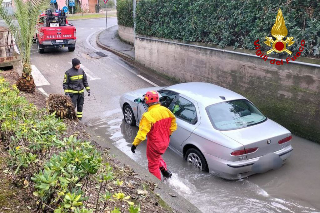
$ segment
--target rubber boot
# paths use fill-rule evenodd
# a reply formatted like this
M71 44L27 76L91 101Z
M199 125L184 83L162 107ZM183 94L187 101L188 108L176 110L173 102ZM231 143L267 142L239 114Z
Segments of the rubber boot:
M160 169L160 170L163 176L163 177L167 178L171 178L172 174L170 171L163 168Z

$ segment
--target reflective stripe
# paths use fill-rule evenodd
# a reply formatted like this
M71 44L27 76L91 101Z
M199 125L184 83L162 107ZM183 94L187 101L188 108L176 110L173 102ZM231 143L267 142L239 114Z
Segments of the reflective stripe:
M82 115L78 115L77 113L77 117L79 118L83 116Z
M71 80L76 80L83 79L83 75L78 75L70 77Z
M81 114L82 116L83 112L78 112L76 113L80 115Z
M86 90L90 90L90 87L86 87Z
M67 77L66 73L64 76L64 80L63 83L66 83Z
M83 89L79 91L73 90L64 90L66 94L67 93L74 93L75 94L80 93L84 93L84 89Z

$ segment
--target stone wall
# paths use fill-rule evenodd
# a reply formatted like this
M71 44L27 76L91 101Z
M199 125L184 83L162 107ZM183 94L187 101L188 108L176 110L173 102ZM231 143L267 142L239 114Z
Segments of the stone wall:
M197 81L214 83L239 93L251 100L265 115L281 124L296 134L305 138L320 142L320 96L319 92L320 88L320 66L311 66L300 64L286 63L285 58L283 65L270 64L268 60L266 61L258 57L251 57L246 54L235 54L230 51L216 50L218 49L179 44L175 44L170 41L159 41L141 37L136 39L135 48L135 59L140 63L159 72L183 82Z
M119 25L118 32L121 39L129 43L134 44L134 29L132 28Z

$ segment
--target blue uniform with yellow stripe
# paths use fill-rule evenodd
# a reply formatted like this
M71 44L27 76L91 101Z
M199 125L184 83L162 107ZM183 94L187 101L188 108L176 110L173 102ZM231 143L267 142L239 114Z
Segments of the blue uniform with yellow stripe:
M77 69L73 67L65 72L63 84L63 88L66 95L70 96L74 105L77 109L77 116L81 121L84 101L84 89L85 89L89 92L90 92L90 88L88 82L87 77L83 69L82 68L78 69Z

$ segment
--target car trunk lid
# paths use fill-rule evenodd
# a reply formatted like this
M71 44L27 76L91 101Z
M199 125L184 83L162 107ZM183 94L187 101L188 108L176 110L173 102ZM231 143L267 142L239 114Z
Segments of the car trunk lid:
M240 129L227 131L221 131L221 133L234 140L242 144L247 152L253 151L247 155L247 159L258 157L271 153L275 152L289 145L289 143L278 144L278 142L283 139L291 135L289 131L280 125L269 119L261 123L255 125ZM254 148L258 148L255 152Z

